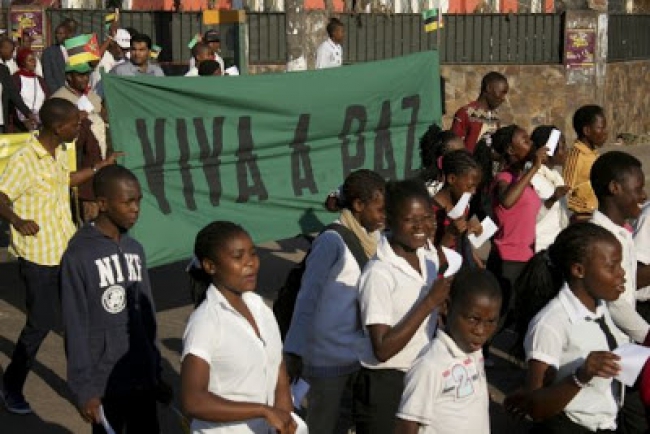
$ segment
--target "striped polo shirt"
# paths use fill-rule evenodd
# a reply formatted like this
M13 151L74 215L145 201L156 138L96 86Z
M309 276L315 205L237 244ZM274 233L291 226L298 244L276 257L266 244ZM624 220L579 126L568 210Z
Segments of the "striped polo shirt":
M22 220L34 220L41 230L34 236L23 236L11 226L11 241L10 252L16 256L40 265L51 266L58 265L70 239L75 231L71 213L69 190L70 184L70 169L69 160L65 150L61 146L57 147L54 159L34 136L28 144L12 155L5 170L0 177L0 190L7 195L12 203L13 210Z

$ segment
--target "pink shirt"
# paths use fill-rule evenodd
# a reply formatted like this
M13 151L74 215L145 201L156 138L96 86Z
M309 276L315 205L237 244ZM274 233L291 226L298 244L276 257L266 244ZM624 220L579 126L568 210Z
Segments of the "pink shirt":
M493 208L499 229L494 238L494 244L502 260L527 262L534 256L536 217L541 206L541 200L531 185L527 186L518 201L509 209L502 206L496 198L496 186L501 180L511 184L517 181L519 177L515 177L509 172L501 172L496 175L492 188L493 196Z

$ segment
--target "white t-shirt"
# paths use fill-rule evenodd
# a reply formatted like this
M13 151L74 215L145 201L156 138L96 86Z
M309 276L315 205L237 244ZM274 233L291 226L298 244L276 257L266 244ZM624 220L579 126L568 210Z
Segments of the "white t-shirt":
M436 337L423 354L417 359L405 378L405 386L397 416L404 420L420 423L419 434L490 434L489 407L489 397L482 350L468 354L461 350L453 340L443 330L438 330Z
M273 405L281 360L282 345L279 330L273 314L259 295L247 291L242 296L254 319L261 336L261 340L256 334L253 328L243 316L233 309L224 296L212 285L208 288L206 299L191 315L184 333L182 358L189 354L200 358L210 364L210 373L208 389L211 393L230 400ZM259 418L240 422L220 423L210 422L194 419L191 428L193 433L246 434L268 434L270 427L264 419Z
M386 362L379 362L375 357L366 326L377 324L396 326L428 293L437 276L437 267L429 253L423 247L416 251L420 262L421 275L404 259L395 254L386 237L382 236L378 244L377 254L364 268L358 283L361 321L365 332L364 338L360 340L358 348L359 359L362 365L370 369L396 369L406 372L412 365L414 361L433 338L437 325L438 310L434 309L429 317L425 319L406 346Z
M558 295L549 302L530 322L524 343L527 361L533 359L558 369L554 382L559 382L576 371L584 362L589 353L593 351L609 351L607 340L603 331L594 320L603 316L607 325L619 345L630 341L614 324L605 303L599 302L595 313L588 310L565 284ZM619 408L618 403L612 392L612 380L595 377L565 407L564 412L572 421L593 431L600 429L616 429L616 419Z
M20 76L21 82L21 87L20 94L24 102L33 114L39 111L45 100L45 94L40 84L38 77L30 77ZM26 119L23 113L19 111L17 111L18 118L22 121Z
M635 245L632 233L625 228L616 224L604 214L597 210L594 213L590 221L610 231L617 239L621 243L622 249L622 266L625 271L625 291L616 301L608 303L608 308L613 319L616 325L631 338L637 342L643 342L649 331L650 327L646 321L640 316L636 310L636 283L637 261Z
M554 203L549 210L543 203L537 216L536 228L535 251L538 252L547 248L552 244L559 233L568 226L569 221L569 217L566 198L562 198ZM543 202L553 196L556 188L565 185L562 175L556 170L542 165L538 171L531 180L531 184Z
M320 69L339 67L342 65L342 46L333 42L333 41L329 38L318 47L317 52L315 68Z
M650 201L644 205L644 206L640 215L635 224L634 233L633 237L636 251L636 255L637 261L646 265L650 264ZM650 300L650 286L647 286L636 291L636 299L640 301L645 301Z

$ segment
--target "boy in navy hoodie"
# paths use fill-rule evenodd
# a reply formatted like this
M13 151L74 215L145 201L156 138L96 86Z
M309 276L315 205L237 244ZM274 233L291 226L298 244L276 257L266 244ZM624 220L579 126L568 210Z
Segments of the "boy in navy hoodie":
M104 433L103 418L118 432L158 433L159 429L156 400L167 401L171 399L170 389L160 381L160 354L156 344L156 318L143 248L138 242L128 236L127 232L137 221L142 194L137 178L125 167L113 165L101 169L94 178L93 186L99 207L99 214L96 220L80 229L70 242L61 263L62 304L65 329L68 383L76 398L81 417L93 425L93 433Z

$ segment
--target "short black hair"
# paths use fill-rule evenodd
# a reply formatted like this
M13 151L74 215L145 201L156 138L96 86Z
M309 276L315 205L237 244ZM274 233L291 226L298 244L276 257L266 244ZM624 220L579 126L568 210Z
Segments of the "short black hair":
M442 159L442 171L445 176L452 175L460 176L465 174L472 170L482 170L476 159L472 156L468 150L464 149L459 149L445 154Z
M50 98L44 102L39 111L39 116L44 128L50 130L63 123L69 120L72 115L76 113L78 109L76 105L69 101L61 98Z
M212 76L217 71L221 69L220 64L215 60L211 59L200 63L198 67L198 72L199 76Z
M367 169L360 169L347 176L341 189L340 206L349 209L352 205L353 201L357 199L364 203L371 201L377 193L384 194L386 181L377 173Z
M138 33L138 34L132 36L131 41L131 47L134 47L135 43L146 43L147 49L151 49L152 45L152 41L150 37L147 35L142 33Z
M514 124L508 126L502 127L493 133L491 137L492 144L492 148L496 153L502 157L505 157L508 148L512 143L514 135L517 131L522 129L518 125Z
M502 292L498 281L494 275L489 271L484 269L466 269L459 272L455 275L451 286L449 295L451 308L461 303L465 303L473 296L485 296L491 299L502 299Z
M633 156L627 153L619 151L610 151L597 158L590 171L590 182L595 194L598 199L610 195L609 186L612 181L622 182L626 176L637 170L641 171L642 165L640 160Z
M489 85L493 83L499 82L503 82L507 83L507 79L504 75L500 73L495 71L491 71L484 76L481 81L481 90L480 88L481 93L486 92Z
M326 30L329 36L331 37L336 29L340 27L344 27L343 23L337 18L333 17L332 19L331 17L327 25Z
M534 145L535 149L539 149L545 146L553 130L555 129L560 130L556 126L552 125L542 125L535 128L532 133L530 138Z
M401 210L402 205L407 201L413 199L421 199L429 205L431 205L431 199L424 183L418 179L409 179L401 181L391 181L386 184L386 190L385 207L387 222L390 224L394 223Z
M599 116L600 117L605 118L604 110L601 106L595 105L586 105L581 107L574 113L573 120L573 127L578 138L584 137L583 129L588 126L593 125Z
M96 197L109 197L113 192L116 185L119 181L131 181L136 182L139 186L139 181L132 171L120 165L115 164L113 165L109 165L102 168L97 172L93 178L93 192Z

